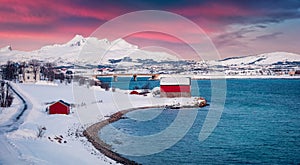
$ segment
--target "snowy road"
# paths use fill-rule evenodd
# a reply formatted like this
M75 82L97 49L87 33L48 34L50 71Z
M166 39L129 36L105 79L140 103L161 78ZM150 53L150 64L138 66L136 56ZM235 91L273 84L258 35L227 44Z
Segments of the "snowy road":
M31 105L31 103L27 100L25 100L23 96L10 86L16 97L15 99L19 99L22 103L22 104L23 105L18 107L19 110L9 119L4 124L3 122L0 126L0 147L1 145L0 154L0 164L27 164L30 162L24 162L24 160L21 160L21 154L15 144L8 140L5 134L7 133L15 130L22 124L25 112L28 108L28 104Z

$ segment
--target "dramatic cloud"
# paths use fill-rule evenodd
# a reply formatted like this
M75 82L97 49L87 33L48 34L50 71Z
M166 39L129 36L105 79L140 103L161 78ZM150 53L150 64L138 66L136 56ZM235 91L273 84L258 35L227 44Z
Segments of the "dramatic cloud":
M261 39L268 40L277 38L278 36L284 34L283 32L274 32L274 33L262 35L261 36L257 36L256 39Z
M284 31L289 27L285 26L286 22L293 25L294 32L298 34L300 28L298 23L293 24L289 22L298 22L300 18L300 1L294 0L239 1L235 0L190 0L192 1L179 0L175 2L171 1L152 0L140 1L122 0L124 1L96 0L87 1L81 0L66 0L62 1L56 0L49 1L45 0L36 1L32 0L0 0L0 39L0 47L10 44L18 49L29 50L36 49L45 44L59 43L66 42L77 34L88 36L96 30L102 24L118 16L131 12L142 10L162 10L176 13L185 17L196 23L200 27L211 37L221 53L226 52L224 56L231 55L245 55L239 53L248 53L239 51L238 47L244 48L245 46L258 52L267 50L261 50L255 49L255 43L261 40L273 39L273 45L277 45L281 36L287 39L296 37ZM164 42L177 48L181 41L173 37L156 33L142 33L133 35L129 39L142 46L146 43ZM161 22L150 22L136 19L145 26L161 26ZM166 19L165 21L170 25L167 28L182 26L178 22ZM193 36L195 32L191 32L184 26L179 33L184 33L188 35ZM292 48L289 46L286 51L292 50L300 52L299 48ZM106 38L113 34L114 27L107 34ZM278 25L282 25L275 30L271 30ZM273 46L269 51L276 51ZM19 41L26 41L25 45ZM235 46L237 49L230 49Z
M229 46L236 46L238 45L240 46L244 43L239 40L244 39L246 38L246 34L256 31L253 29L247 28L243 28L233 32L224 33L218 36L214 39L214 41L218 46L219 48Z

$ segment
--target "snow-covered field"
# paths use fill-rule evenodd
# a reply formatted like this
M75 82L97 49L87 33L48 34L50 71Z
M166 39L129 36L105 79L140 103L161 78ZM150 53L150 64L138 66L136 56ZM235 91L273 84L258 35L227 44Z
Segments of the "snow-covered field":
M59 84L57 85L41 83L37 84L12 84L13 88L17 90L23 97L26 101L28 105L28 109L20 119L21 124L17 130L7 132L4 125L13 121L11 120L15 113L23 107L22 102L16 98L11 108L3 108L0 112L0 142L1 146L0 153L0 164L116 164L116 162L106 157L94 148L81 133L85 127L93 123L98 122L106 118L105 116L110 115L118 111L129 108L146 106L171 104L175 102L180 102L183 104L193 104L193 100L189 98L166 99L155 97L150 93L148 96L134 95L129 95L127 91L116 90L116 92L106 91L97 87L91 87L72 85ZM76 106L71 109L71 115L48 115L45 110L49 102L57 101L61 99ZM37 137L38 128L45 128L44 133L42 137Z
M71 113L70 115L48 115L45 111L46 106L45 103L62 99L69 102L73 102L72 90L72 86L60 85L56 86L50 85L22 84L13 84L13 87L22 94L28 104L28 110L21 119L23 122L17 130L10 132L3 132L1 136L2 143L7 143L1 149L0 164L94 164L98 163L107 164L116 163L102 155L99 151L95 150L91 144L87 142L85 138L80 134L83 129L75 113ZM11 116L22 107L20 100L16 99L15 102L11 108L3 108L0 115L1 119L1 124L4 123L10 122ZM41 138L37 138L38 128L40 127L45 127L44 133Z

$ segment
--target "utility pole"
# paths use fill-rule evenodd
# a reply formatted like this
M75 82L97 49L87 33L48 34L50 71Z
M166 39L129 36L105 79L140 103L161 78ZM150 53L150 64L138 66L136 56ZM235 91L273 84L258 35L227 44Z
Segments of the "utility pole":
M1 81L1 101L0 106L3 107L4 105L4 100L5 102L4 96L5 98L4 87L4 81Z
M9 95L8 97L9 94L9 90L8 92L9 88L8 90L9 86L8 82L6 82L6 90L5 103L5 107L8 107L8 101Z

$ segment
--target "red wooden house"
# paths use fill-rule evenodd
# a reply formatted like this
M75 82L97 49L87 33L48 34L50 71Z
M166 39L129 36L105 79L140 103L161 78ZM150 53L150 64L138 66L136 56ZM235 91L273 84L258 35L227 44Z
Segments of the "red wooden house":
M162 77L160 81L160 96L163 97L191 97L191 79L187 77Z
M70 112L70 104L63 101L64 100L60 100L52 104L48 107L48 110L49 114L69 114Z

